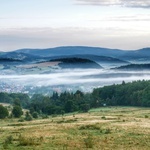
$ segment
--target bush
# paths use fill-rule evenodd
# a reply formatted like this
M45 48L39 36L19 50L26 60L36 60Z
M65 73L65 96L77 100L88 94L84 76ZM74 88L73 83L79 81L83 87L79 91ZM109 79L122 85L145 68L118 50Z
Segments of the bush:
M10 136L9 136L6 138L4 143L11 144L12 144L13 138L11 134Z
M94 146L94 141L92 135L88 135L84 140L84 141L86 148L93 148Z
M99 124L91 124L87 125L83 125L79 127L79 130L101 130L101 126L100 128Z
M19 145L22 146L29 146L40 145L42 143L43 139L43 137L38 138L32 137L27 137L20 135L18 139L19 141Z
M26 119L24 120L28 121L32 121L32 119L31 115L24 118Z
M24 122L24 118L21 118L17 121L20 122Z
M25 117L26 122L27 121L31 121L32 120L32 116L30 115L28 111L27 110Z
M43 118L41 119L45 119L49 118L48 115L44 114L43 113L41 117Z
M103 133L106 134L110 134L111 133L111 129L107 128L108 129L105 129Z
M106 118L107 117L103 116L100 118L105 120Z
M37 112L33 112L32 115L33 118L37 119L38 117L38 113Z
M8 136L7 138L6 136L5 142L4 140L3 147L4 149L8 149L8 146L10 143L11 145L13 141L13 137L12 136Z

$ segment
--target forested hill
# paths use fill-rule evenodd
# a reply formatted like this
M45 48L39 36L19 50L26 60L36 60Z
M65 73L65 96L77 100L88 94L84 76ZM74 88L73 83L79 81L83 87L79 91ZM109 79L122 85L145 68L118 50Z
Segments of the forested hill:
M150 70L150 64L130 64L129 65L121 66L114 69L123 70Z
M87 69L92 68L100 68L98 69L102 68L100 65L93 61L89 59L83 58L74 57L72 58L63 58L51 60L49 61L54 62L60 62L58 65L62 68L68 68L72 69L77 68L89 68Z
M13 102L14 100L19 99L21 103L22 107L29 109L30 109L31 113L36 112L40 113L41 112L48 115L55 114L61 114L62 112L69 113L67 112L82 111L87 111L91 108L93 108L103 106L139 106L150 107L150 81L146 81L142 80L144 81L138 81L130 83L121 82L123 84L107 86L100 88L98 88L94 89L92 93L84 93L80 91L75 92L77 93L73 93L65 92L60 94L56 93L52 93L54 94L50 97L37 94L33 95L31 99L27 94L20 94L14 93L10 94L6 93L0 93L0 102L14 103Z
M98 88L93 90L92 96L95 100L97 99L99 103L99 105L103 103L104 103L111 106L113 105L114 106L118 105L121 106L145 106L150 107L150 81L146 81L142 80L144 81L135 81L131 83L125 83L123 80L122 84L118 85L116 85L106 86L102 88Z

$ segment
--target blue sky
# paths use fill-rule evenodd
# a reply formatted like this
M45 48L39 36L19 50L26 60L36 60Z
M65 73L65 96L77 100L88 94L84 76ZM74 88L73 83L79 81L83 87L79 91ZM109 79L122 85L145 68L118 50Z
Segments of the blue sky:
M127 50L138 49L145 47L150 47L150 0L0 0L0 51L9 51L22 48L47 48L51 47L76 45L89 46L94 46L111 48L115 48Z

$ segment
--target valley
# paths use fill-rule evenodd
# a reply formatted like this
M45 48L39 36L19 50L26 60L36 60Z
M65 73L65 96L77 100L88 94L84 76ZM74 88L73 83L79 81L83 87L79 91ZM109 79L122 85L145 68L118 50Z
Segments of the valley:
M5 0L0 2L0 108L0 150L150 150L150 41L150 0L43 0Z
M149 62L150 58L149 48L140 49L140 50L129 51L92 47L73 46L71 47L59 47L47 49L26 49L18 50L10 52L1 52L0 57L0 84L2 88L0 90L2 92L15 92L28 93L32 95L35 93L46 94L50 95L54 91L59 91L60 93L66 91L74 92L79 89L84 92L92 92L93 88L100 87L107 85L116 84L122 83L122 81L129 82L140 80L150 80L150 66Z

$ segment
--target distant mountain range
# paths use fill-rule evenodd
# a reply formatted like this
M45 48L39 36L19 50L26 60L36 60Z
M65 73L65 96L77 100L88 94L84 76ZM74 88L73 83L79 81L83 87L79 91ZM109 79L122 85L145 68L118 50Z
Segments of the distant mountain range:
M64 47L60 47L45 49L23 49L17 50L10 52L1 52L0 55L0 68L1 70L8 69L16 71L26 72L26 71L30 73L32 71L38 73L43 73L45 72L43 68L47 69L70 68L103 68L113 68L118 67L118 69L122 66L131 65L132 63L137 64L149 64L150 62L150 48L145 48L137 50L128 51L124 50L112 49L95 47L75 46L68 46ZM61 63L53 63L51 62L55 60L56 61L60 61ZM131 68L136 68L132 66ZM136 66L139 67L141 66Z
M104 48L92 47L76 46L68 46L66 47L60 47L45 49L23 49L15 51L15 52L20 53L32 54L33 55L46 57L59 56L66 55L64 56L69 55L82 55L86 54L102 56L111 56L113 57L123 55L121 54L125 52L121 50L111 49Z
M73 46L69 46L67 47L60 47L45 49L22 49L9 52L0 52L0 90L6 92L23 92L33 94L38 93L42 93L46 95L50 94L54 91L59 91L57 92L66 91L73 92L77 90L88 92L92 90L97 87L106 86L112 84L119 84L123 81L127 82L139 80L150 80L150 48L145 48L137 50L128 51L115 49L101 48L95 47Z
M8 52L8 53L1 52L1 57L3 56L7 56L15 54L21 55L26 54L26 56L33 55L31 56L42 57L48 57L61 56L78 55L92 55L103 56L116 58L121 59L126 61L127 60L147 58L150 58L150 48L145 48L137 50L129 50L131 51L124 50L112 49L96 47L77 46L67 46L65 47L60 47L45 49L24 49L16 50L12 52Z
M23 53L33 55L45 57L59 56L66 55L83 55L88 54L92 55L105 56L117 58L124 58L125 60L129 58L129 59L134 57L135 58L141 58L150 57L150 48L145 48L137 50L128 51L124 50L112 49L96 47L92 47L78 46L69 46L65 47L60 47L45 49L24 49L13 51L19 53Z

